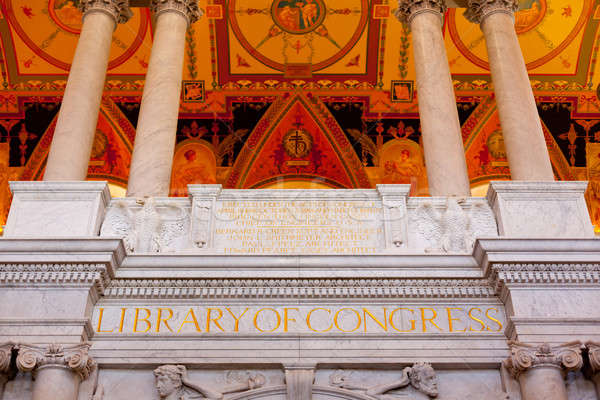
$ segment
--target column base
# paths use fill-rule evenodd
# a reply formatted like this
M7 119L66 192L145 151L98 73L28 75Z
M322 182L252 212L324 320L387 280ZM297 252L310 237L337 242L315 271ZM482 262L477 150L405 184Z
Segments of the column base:
M503 236L525 238L571 238L594 237L594 232L584 197L588 182L539 182L517 181L495 181L490 183L487 198L496 216L500 235Z
M63 182L47 181L39 182L10 182L10 187L13 194L13 199L3 237L86 237L98 235L104 212L111 198L106 181L68 181Z

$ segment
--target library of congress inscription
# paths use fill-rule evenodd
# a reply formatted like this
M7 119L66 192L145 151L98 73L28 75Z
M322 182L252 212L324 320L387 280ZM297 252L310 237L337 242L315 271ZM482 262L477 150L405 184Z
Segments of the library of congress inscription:
M322 305L316 306L296 305L280 306L282 305L242 306L238 305L176 306L111 306L99 307L95 310L93 318L95 331L102 334L177 335L220 334L362 334L373 333L395 335L412 334L494 334L502 331L505 321L504 311L501 306L487 304L475 305L449 305L448 306L415 304L367 305L346 304L348 305Z
M267 200L263 201L247 200L220 201L215 208L215 248L220 249L226 254L372 254L381 250L384 243L384 231L381 202L375 201L299 200Z

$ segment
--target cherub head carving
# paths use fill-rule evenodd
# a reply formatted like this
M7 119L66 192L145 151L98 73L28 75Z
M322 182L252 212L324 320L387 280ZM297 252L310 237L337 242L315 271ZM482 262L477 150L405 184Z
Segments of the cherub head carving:
M437 377L433 368L429 363L417 362L412 367L409 372L409 376L411 384L414 388L427 395L430 397L438 397Z
M180 394L183 388L183 383L182 378L184 375L186 370L184 366L180 365L163 365L154 370L154 374L156 379L156 387L161 399L176 399L178 394Z

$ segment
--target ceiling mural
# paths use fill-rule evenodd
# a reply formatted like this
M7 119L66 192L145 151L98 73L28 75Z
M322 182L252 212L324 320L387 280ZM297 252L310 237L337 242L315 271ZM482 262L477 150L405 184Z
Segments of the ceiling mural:
M199 0L199 5L205 12L202 19L191 26L186 35L184 77L171 188L172 196L185 196L187 183L216 183L235 188L284 187L372 187L379 183L410 183L413 195L427 195L427 177L422 148L410 29L393 18L396 5L390 0ZM597 89L600 82L598 61L600 9L599 0L521 0L515 24L534 92L557 179L592 181L587 198L596 225L600 227L600 169L597 162L600 143L600 102ZM41 179L56 120L81 25L81 15L74 0L7 0L0 2L0 154L7 162L0 163L0 225L4 219L10 199L6 181ZM461 9L450 9L445 16L443 31L455 88L469 174L474 192L491 180L511 178L496 107L483 34L478 26L467 21ZM151 51L153 32L152 19L148 8L134 6L132 19L114 31L106 84L88 177L107 180L115 187L125 188L147 65Z

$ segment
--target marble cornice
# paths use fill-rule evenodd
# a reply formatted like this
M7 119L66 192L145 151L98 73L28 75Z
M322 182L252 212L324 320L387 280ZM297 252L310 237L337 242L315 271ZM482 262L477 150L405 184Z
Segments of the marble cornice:
M554 347L548 344L536 345L529 345L513 341L509 342L511 354L509 358L505 361L505 366L515 378L533 368L556 368L565 372L574 371L581 369L583 365L583 359L581 354L582 346L581 342L577 341Z
M173 12L181 14L187 21L189 26L195 22L203 16L203 10L198 7L197 0L151 0L150 8L154 15L157 16L165 12Z
M89 354L90 344L85 343L71 346L64 346L56 344L51 344L48 346L36 346L23 344L18 346L19 351L16 362L18 369L23 372L31 372L44 367L61 367L70 369L79 376L82 381L86 379L95 367L95 363Z
M88 13L95 12L103 12L114 18L116 24L125 23L131 18L133 14L129 7L129 0L79 0L78 5L79 10L83 13L83 19Z
M225 299L272 298L314 299L319 298L329 299L382 298L446 298L450 299L465 298L493 298L495 293L486 280L480 279L380 279L182 279L178 280L168 279L116 279L111 282L105 293L105 299L143 298L151 299L202 298Z
M468 0L468 4L466 12L464 14L469 21L479 24L488 16L495 13L505 13L514 18L514 13L518 10L519 6L518 0Z
M446 11L447 7L444 0L398 0L398 7L395 12L395 16L403 23L410 23L413 18L422 13L434 13L442 17Z

